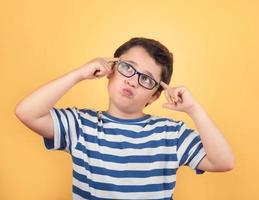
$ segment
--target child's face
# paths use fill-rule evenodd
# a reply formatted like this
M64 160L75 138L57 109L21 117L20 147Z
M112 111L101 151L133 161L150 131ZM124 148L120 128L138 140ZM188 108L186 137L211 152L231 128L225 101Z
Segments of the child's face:
M157 91L158 87L156 87L151 90L145 88L138 84L138 73L131 77L129 79L118 72L115 65L113 75L109 79L108 89L109 93L110 103L110 108L114 106L121 111L129 113L138 113L142 111L146 104L150 104L157 99L161 95ZM161 78L161 66L155 63L155 60L148 54L144 48L137 46L130 49L122 55L120 57L121 60L132 65L138 72L145 74L152 77L156 82L159 82Z

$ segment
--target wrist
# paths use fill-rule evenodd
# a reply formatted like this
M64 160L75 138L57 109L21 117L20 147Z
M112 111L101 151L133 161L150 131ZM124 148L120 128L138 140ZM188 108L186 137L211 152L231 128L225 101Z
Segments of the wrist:
M203 110L202 106L200 104L196 103L194 105L190 106L186 112L189 116L193 117L196 113L198 113Z
M77 69L75 69L75 70L71 72L73 76L75 81L78 82L82 81L83 80L87 78L85 76L84 78L81 68Z

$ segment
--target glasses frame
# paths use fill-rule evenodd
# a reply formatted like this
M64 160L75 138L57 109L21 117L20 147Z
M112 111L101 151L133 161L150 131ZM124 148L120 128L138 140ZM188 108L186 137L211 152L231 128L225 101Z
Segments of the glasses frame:
M140 72L136 70L133 66L125 61L119 60L117 61L115 61L116 68L119 73L125 77L130 78L137 74L138 76L138 84L146 89L151 90L155 88L156 87L160 86L160 82L162 81L157 82L155 79L148 75ZM127 76L119 71L118 67L120 63L124 63L129 66L134 70L134 73L132 75L128 76ZM143 75L148 77L152 80L153 80L155 84L152 88L148 88L141 84L140 80L140 76Z

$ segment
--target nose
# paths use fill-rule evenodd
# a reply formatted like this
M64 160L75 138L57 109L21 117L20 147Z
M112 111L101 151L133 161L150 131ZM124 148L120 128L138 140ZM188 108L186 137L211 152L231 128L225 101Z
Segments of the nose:
M138 81L138 74L135 74L135 75L129 78L125 78L125 83L130 86L135 88L139 86Z

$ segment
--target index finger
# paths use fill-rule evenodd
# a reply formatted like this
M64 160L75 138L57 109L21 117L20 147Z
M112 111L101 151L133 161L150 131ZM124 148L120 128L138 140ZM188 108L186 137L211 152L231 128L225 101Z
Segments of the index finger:
M118 61L120 59L117 57L114 58L112 57L108 58L106 58L107 62L111 62Z
M170 86L162 81L161 80L160 84L163 88L164 89L168 89Z

